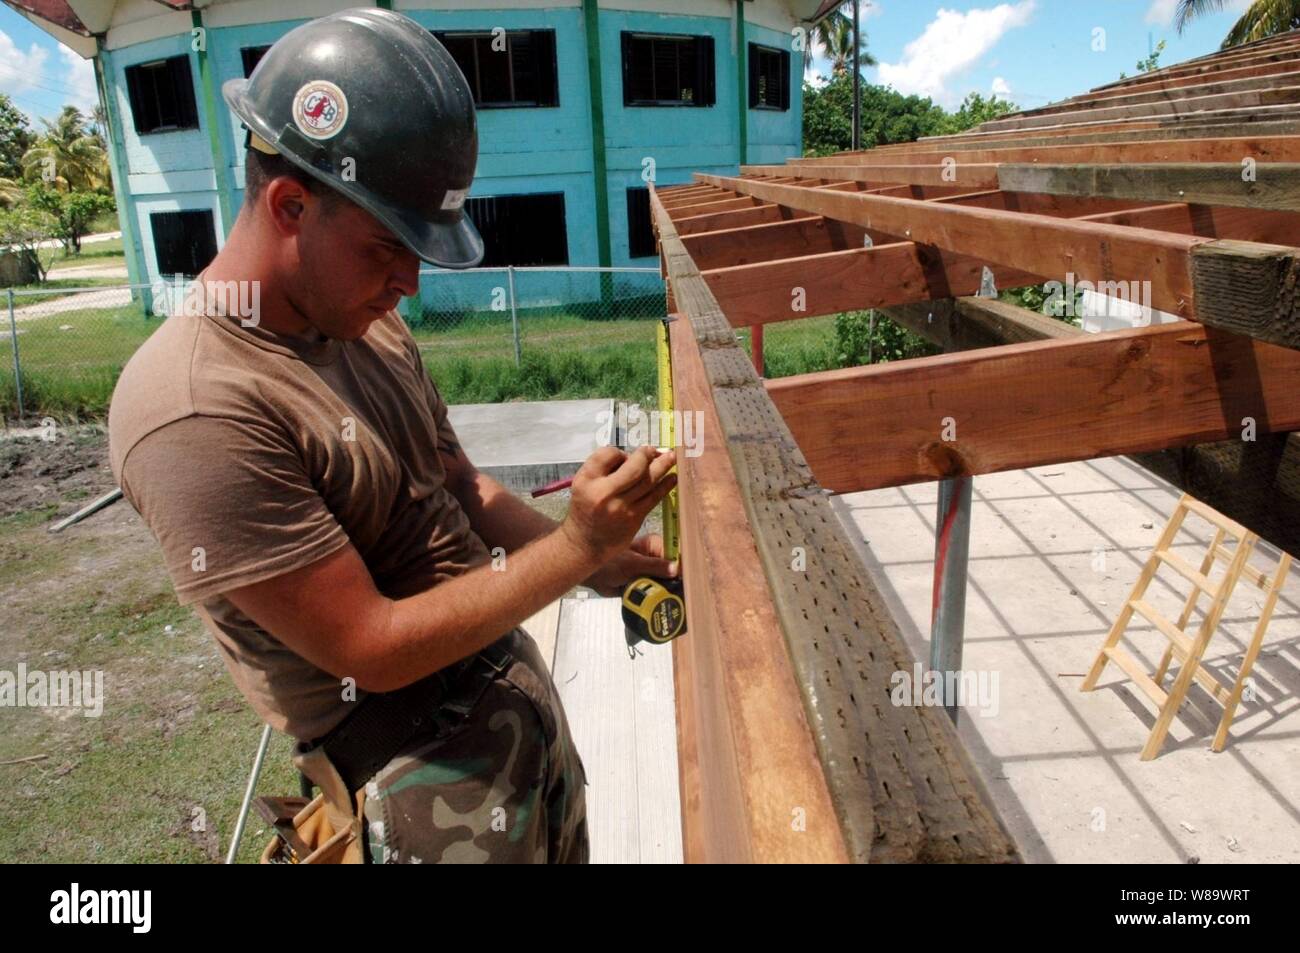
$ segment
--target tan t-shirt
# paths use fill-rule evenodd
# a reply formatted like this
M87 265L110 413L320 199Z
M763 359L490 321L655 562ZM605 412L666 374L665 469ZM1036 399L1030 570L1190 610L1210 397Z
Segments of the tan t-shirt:
M243 615L221 594L311 564L352 541L384 595L397 598L420 592L491 559L455 497L447 489L438 446L457 442L445 404L425 370L413 339L398 313L390 312L357 341L303 340L241 325L237 317L177 315L167 319L129 361L114 392L109 419L111 465L124 493L158 539L180 602L195 606L219 644L237 686L270 725L303 740L320 737L348 713L340 678L313 666Z

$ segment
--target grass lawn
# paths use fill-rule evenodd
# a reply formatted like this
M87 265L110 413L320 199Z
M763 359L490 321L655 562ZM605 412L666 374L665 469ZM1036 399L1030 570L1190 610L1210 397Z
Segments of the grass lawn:
M121 237L98 242L82 243L81 254L63 257L61 249L60 256L50 268L72 267L77 265L125 263L124 247ZM122 259L119 263L110 259Z
M158 319L146 319L139 304L120 307L72 310L18 321L18 346L23 376L24 408L28 416L54 416L60 418L94 418L105 414L113 388L123 366L139 345L160 325ZM0 341L0 407L9 418L16 415L12 346L12 338L6 334Z
M70 708L5 708L5 729L0 738L0 862L216 862L225 854L262 724L229 679L214 642L191 610L178 605L155 541L129 506L121 502L60 535L48 534L49 521L113 487L103 428L62 429L54 444L31 438L1 441L0 555L0 668L13 672L20 661L30 670L103 672L103 712L96 718ZM275 735L258 792L297 794L288 738ZM268 836L259 817L251 817L239 859L254 862Z
M646 404L656 394L655 319L649 318L597 320L566 314L521 314L521 357L517 366L509 314L443 315L441 326L417 326L412 330L431 374L449 403L465 403L605 397ZM61 419L95 419L105 415L113 387L131 353L160 325L158 319L145 317L138 303L118 307L73 309L42 317L20 318L18 344L23 373L24 410L27 417L52 416ZM780 323L767 329L765 340L766 367L769 378L835 367L834 318L829 316ZM0 411L12 418L16 413L11 337L0 335ZM738 336L748 348L748 330Z

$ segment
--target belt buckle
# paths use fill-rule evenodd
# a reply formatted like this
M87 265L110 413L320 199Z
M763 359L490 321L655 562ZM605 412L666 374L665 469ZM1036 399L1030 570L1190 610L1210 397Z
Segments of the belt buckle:
M513 661L513 657L508 650L498 648L494 644L481 652L479 657L498 674L504 672Z

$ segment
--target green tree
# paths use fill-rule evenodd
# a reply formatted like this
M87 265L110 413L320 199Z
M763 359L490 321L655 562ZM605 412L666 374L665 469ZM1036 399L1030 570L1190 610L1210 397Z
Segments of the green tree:
M40 180L65 191L82 190L86 191L105 190L110 184L107 156L96 133L87 127L85 118L77 107L65 106L55 121L43 120L46 130L22 157L24 176L30 181Z
M44 281L51 263L58 253L56 248L43 248L41 244L56 236L59 223L47 212L24 203L12 209L0 210L0 245L30 259L36 267L38 283Z
M1152 51L1149 56L1137 62L1136 67L1140 73L1146 73L1156 71L1159 67L1159 58L1164 49L1166 44L1164 40L1161 40ZM1124 79L1128 78L1127 73L1122 71L1119 78Z
M814 27L804 51L804 69L806 73L812 67L813 45L819 45L824 48L831 63L833 77L851 71L853 55L853 25L851 17L840 9L827 16ZM867 50L867 36L865 31L859 30L859 64L864 67L876 65L877 61Z
M33 136L29 123L24 113L15 106L8 94L0 93L0 179L16 179L22 176L22 155L32 146Z
M861 144L864 149L888 143L913 141L919 137L942 134L948 115L928 97L905 96L892 88L864 83L861 89ZM815 87L808 83L804 85L803 148L805 156L823 156L850 149L852 136L852 78L848 72L834 77L822 87Z
M938 353L939 348L924 339L871 310L838 313L834 318L835 348L835 360L838 367L852 367L912 358Z
M943 131L949 134L958 133L968 130L988 121L1019 111L1019 105L1000 98L995 94L986 98L976 92L970 92L957 110L948 116L943 125Z
M98 216L114 208L113 197L94 192L80 191L67 192L42 184L33 184L28 187L27 195L30 206L49 215L55 224L52 237L60 239L69 255L80 253L81 239L90 229L92 223Z
M25 193L21 182L14 179L0 177L0 209L11 208L22 202L25 197Z
M1255 0L1243 13L1230 30L1220 45L1223 49L1286 32L1300 27L1300 0ZM1227 4L1227 0L1179 0L1174 23L1180 35L1190 21L1223 9Z

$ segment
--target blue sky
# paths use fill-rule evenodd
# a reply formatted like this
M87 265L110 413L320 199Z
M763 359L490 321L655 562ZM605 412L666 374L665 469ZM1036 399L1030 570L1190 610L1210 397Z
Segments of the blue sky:
M1061 99L1117 78L1122 70L1134 74L1137 60L1147 55L1148 45L1166 39L1165 65L1214 51L1248 0L1229 0L1228 9L1195 23L1180 37L1171 26L1176 0L1009 0L1003 3L918 0L864 0L863 26L872 53L882 65L865 70L870 82L886 82L904 92L925 94L951 109L971 90L987 94L995 90L1026 108ZM30 117L53 117L66 102L87 109L96 103L92 66L7 7L0 5L0 85ZM1093 51L1095 29L1104 29L1104 50ZM828 73L824 59L813 64Z
M1134 75L1137 64L1160 39L1167 42L1160 61L1163 66L1215 51L1248 0L1230 0L1225 10L1191 23L1180 37L1172 25L1177 0L1010 0L1002 3L917 0L863 0L862 26L871 52L881 65L863 70L868 80L893 86L903 92L928 95L947 108L956 107L968 92L997 93L1027 109L1056 101L1119 78L1121 71ZM829 72L825 59L814 62L814 71Z

